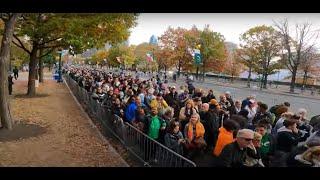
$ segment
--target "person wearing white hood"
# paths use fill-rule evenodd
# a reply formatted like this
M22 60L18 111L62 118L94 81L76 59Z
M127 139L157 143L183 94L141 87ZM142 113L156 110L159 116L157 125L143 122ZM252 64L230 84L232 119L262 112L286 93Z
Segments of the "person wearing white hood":
M155 90L153 88L149 88L145 97L144 103L149 109L150 107L151 100L155 99L156 97L153 95Z
M245 108L248 112L248 117L247 115L248 121L248 125L251 126L252 126L252 121L255 116L257 111L256 102L252 99L249 100L249 105L245 107L247 108Z

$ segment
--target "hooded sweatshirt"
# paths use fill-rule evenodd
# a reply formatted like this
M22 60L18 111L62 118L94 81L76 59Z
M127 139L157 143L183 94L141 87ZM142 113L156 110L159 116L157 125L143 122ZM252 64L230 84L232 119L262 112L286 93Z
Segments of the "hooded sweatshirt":
M279 129L278 128L277 137L277 150L284 151L289 153L293 148L297 146L300 140L300 135L299 133L295 133L291 130L284 126Z

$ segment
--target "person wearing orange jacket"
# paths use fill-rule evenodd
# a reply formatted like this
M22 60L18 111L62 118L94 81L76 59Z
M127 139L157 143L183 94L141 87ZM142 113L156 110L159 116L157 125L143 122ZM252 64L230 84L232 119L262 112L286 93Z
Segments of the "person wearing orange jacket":
M234 140L234 135L233 137L234 131L235 131L239 129L239 124L235 121L231 119L230 120L224 121L223 125L224 126L219 128L219 133L215 148L214 147L213 155L217 157L219 156L222 150L225 146L226 145L232 143Z

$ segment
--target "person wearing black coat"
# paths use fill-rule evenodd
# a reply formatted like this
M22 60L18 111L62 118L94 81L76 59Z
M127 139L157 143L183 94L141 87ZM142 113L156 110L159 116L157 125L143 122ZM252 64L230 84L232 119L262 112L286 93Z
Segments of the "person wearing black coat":
M277 145L276 149L279 151L283 151L283 152L287 153L291 152L293 148L297 146L300 141L301 143L301 135L302 135L297 128L297 121L296 121L292 118L288 120L286 120L283 122L284 126L282 127L278 130L277 139Z
M169 94L165 95L165 96L164 98L168 105L171 107L176 103L177 103L178 97L178 93L176 91L175 87L171 87L170 92Z
M113 101L112 102L111 110L112 114L116 115L122 118L124 118L124 105L123 107L119 98L117 98ZM110 107L109 105L108 107Z
M272 125L272 117L271 113L267 111L268 109L268 108L267 104L261 103L258 107L258 111L255 116L253 120L252 121L254 125L258 124L262 119L267 119L269 124Z
M295 115L294 117L286 120L283 123L284 126L279 129L278 128L276 142L277 142L276 149L274 156L270 164L271 167L286 167L286 160L288 156L288 155L298 144L301 140L300 141L301 134L297 128L297 121Z
M14 78L16 79L17 81L17 79L19 75L18 76L19 71L17 67L15 66L14 70L13 68Z
M189 94L193 94L195 90L195 89L194 85L190 82L187 83L188 86Z
M205 133L204 138L207 143L207 150L209 151L215 146L217 139L219 131L219 117L213 109L209 109L209 105L206 103L201 107L203 107L203 111L200 112L200 116L201 122L203 125L205 129Z
M236 141L226 145L223 149L221 153L218 157L218 166L225 167L244 167L245 157L246 159L246 154L250 145L252 145L252 141L254 137L254 133L252 130L246 129L242 129L238 131Z
M209 103L211 99L216 99L216 97L214 95L212 90L210 89L208 92L207 96L203 97L202 98L202 102L205 103Z

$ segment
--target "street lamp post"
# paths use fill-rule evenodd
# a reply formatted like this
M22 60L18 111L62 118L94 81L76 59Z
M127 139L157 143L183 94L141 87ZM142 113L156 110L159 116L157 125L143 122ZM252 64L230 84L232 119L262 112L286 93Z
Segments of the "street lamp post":
M58 83L62 82L62 77L61 62L62 54L62 50L60 50L59 52L58 50L59 56L59 67L58 71L59 77L57 81Z

